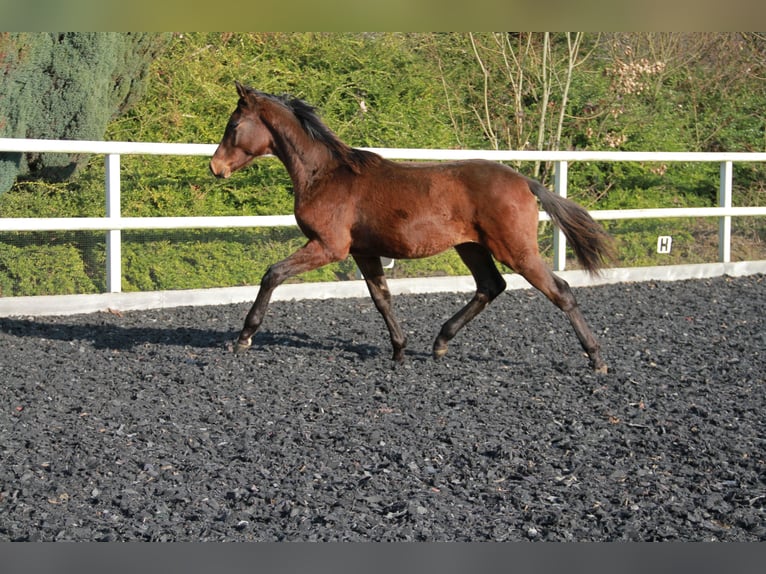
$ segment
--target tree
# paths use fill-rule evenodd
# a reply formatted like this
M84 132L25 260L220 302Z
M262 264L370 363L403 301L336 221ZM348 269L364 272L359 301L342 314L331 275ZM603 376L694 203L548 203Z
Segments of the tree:
M465 38L468 44L468 48L457 46L458 50L471 53L480 71L480 81L475 84L454 83L442 72L442 78L448 98L463 100L484 132L487 143L494 149L527 149L550 150L560 149L569 105L570 90L576 70L585 62L598 44L598 35L591 35L587 50L582 50L586 36L582 33L546 33L515 33L467 34ZM534 169L536 177L541 167L538 163Z
M170 35L149 33L4 33L0 34L0 137L59 139L101 139L109 122L128 109L142 93L149 66L168 41ZM4 153L0 152L0 193L8 190L18 175L56 180L68 179L85 161L86 157L63 154L30 154Z

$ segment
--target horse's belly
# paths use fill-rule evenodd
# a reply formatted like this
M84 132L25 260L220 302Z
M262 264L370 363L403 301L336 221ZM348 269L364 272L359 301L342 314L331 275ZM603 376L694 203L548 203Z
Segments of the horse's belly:
M353 235L351 252L364 255L370 255L401 259L416 259L432 256L442 252L458 244L476 240L460 229L449 229L439 226L430 225L424 222L412 222L381 229L357 229Z

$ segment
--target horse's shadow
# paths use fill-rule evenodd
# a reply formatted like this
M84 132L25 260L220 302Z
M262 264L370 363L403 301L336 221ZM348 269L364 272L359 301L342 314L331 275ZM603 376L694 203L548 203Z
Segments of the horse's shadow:
M36 340L75 341L89 342L96 349L128 350L139 346L164 344L182 346L211 347L222 346L226 338L233 337L233 333L204 329L181 327L174 328L129 326L105 323L67 323L65 319L58 319L54 322L46 322L42 319L1 318L0 323L0 331L13 337Z
M300 332L284 332L265 329L255 334L252 341L253 348L268 349L293 348L291 349L306 351L306 350L337 354L349 353L362 358L377 358L388 353L388 350L376 345L351 341L341 336L334 335L320 339L316 336ZM232 348L236 336L232 334L224 344L228 351Z
M68 322L63 317L47 323L44 319L0 318L0 353L3 346L3 335L40 342L46 340L70 342L79 341L89 344L96 350L128 351L147 346L165 346L217 350L231 354L239 331L213 329L215 328L130 326L108 321L87 323ZM246 353L293 350L302 354L315 351L335 356L351 355L366 361L390 356L390 347L384 343L362 342L344 337L342 333L329 335L265 328L254 335L251 350ZM522 363L518 358L490 356L466 349L464 359L477 364L499 361L509 367L518 368ZM432 360L430 351L417 349L417 344L406 351L406 358L420 362ZM470 341L463 341L463 345L471 345Z
M12 337L34 340L77 341L88 343L96 350L110 350L127 351L146 346L175 346L205 349L218 349L231 353L238 331L195 328L191 327L161 327L127 326L111 323L68 323L59 319L55 322L18 318L0 318L0 332ZM253 349L273 349L315 350L337 353L341 351L367 358L377 357L388 351L376 345L354 342L337 335L321 338L307 333L274 331L266 329L253 336ZM0 337L0 350L3 343Z

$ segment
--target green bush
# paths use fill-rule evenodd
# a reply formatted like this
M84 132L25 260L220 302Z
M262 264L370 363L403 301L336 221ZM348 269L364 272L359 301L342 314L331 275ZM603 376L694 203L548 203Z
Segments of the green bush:
M128 291L142 291L248 285L256 285L271 264L289 255L305 243L305 239L296 228L277 228L271 229L257 228L253 229L239 229L151 231L132 231L123 233L123 290ZM293 281L329 281L352 278L354 268L350 260L322 268L298 277Z
M343 139L353 146L437 148L488 148L488 140L479 123L483 77L466 36L458 34L177 33L146 71L146 93L130 110L109 122L104 135L108 140L217 143L236 100L235 79L267 92L290 93L318 106L321 117ZM617 62L627 52L612 49L614 37L608 35L586 41L589 58L575 69L560 147L597 150L695 151L763 151L766 84L753 78L765 70L756 58L764 49L728 51L716 48L719 36L712 36L708 51L677 58L660 73L641 76L642 90L623 92L615 88ZM301 246L305 240L296 228L123 232L123 289L148 290L257 284L268 266ZM122 156L122 212L123 216L264 215L292 213L291 179L277 159L260 159L228 180L215 180L208 171L206 157ZM700 206L716 205L718 164L636 164L598 162L569 165L569 197L592 209ZM61 293L104 291L104 233L97 232L88 243L71 234L24 234L25 239L0 233L3 252L2 295L52 290L51 267L24 264L30 257L82 263L57 275L86 276L90 284L73 279L61 287ZM618 243L621 266L710 261L716 258L716 220L605 221ZM22 180L0 198L0 217L79 217L104 215L104 158L92 156L77 176L63 183ZM0 78L15 66L45 62L53 35L0 35ZM735 205L764 205L766 165L735 164ZM397 277L468 273L456 254L450 252L426 260L398 261L389 275ZM736 218L735 257L763 258L764 218ZM347 279L356 276L351 259L298 277L296 281ZM552 253L552 225L543 223L539 233L541 252L549 261ZM655 253L657 235L674 235L673 254L659 257ZM635 43L632 63L640 62L640 34L627 34L616 40ZM540 105L530 88L524 121L531 120ZM41 47L15 51L8 46L23 39L41 41ZM0 135L30 135L9 131L9 120L0 113ZM532 57L526 61L526 82L537 82ZM512 93L506 90L492 95L506 109ZM149 34L143 37L147 51L164 37ZM544 166L540 176L548 185L553 180L551 166ZM566 44L556 41L551 46L559 62ZM21 84L0 83L0 98ZM69 56L77 54L72 36L54 36L70 43ZM524 162L519 168L531 176L532 162ZM495 125L511 125L516 118L508 117ZM560 104L555 93L550 104L555 111Z
M49 295L96 292L96 288L87 271L81 252L72 245L27 245L20 247L0 242L0 296L14 296Z

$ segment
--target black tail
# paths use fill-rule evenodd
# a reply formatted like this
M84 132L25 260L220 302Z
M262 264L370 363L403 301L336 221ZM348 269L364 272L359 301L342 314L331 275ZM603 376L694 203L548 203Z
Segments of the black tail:
M600 224L595 221L584 208L572 201L553 193L539 182L535 180L527 178L528 185L533 194L538 198L543 208L551 217L553 221L563 232L568 242L572 247L577 258L587 271L593 274L597 274L607 261L614 259L613 241Z

